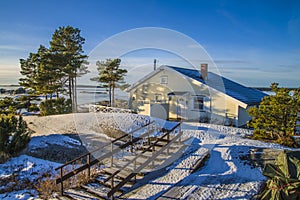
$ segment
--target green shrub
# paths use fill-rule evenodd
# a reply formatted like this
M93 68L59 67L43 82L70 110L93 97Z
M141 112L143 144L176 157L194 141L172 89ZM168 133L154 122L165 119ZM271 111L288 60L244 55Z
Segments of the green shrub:
M255 139L279 143L279 144L291 147L297 147L297 144L293 137L296 131L297 114L300 110L300 87L296 90L291 93L289 89L285 88L279 88L277 83L272 83L271 88L274 94L269 96L265 96L258 107L250 107L248 110L248 114L253 118L248 124L249 127L254 128L253 137Z
M16 113L17 108L18 106L16 102L15 102L13 98L9 97L5 97L5 98L0 100L0 114L5 114Z
M36 112L40 110L38 106L36 105L38 104L31 104L28 111L31 112Z
M2 155L14 155L24 148L25 148L28 143L30 140L30 131L27 126L27 125L25 121L24 122L21 116L17 116L13 114L1 114L0 117L0 151Z
M65 98L59 98L57 99L53 99L47 100L41 103L40 106L40 115L44 116L48 115L63 114L70 113L72 112L72 108L71 99L65 100Z

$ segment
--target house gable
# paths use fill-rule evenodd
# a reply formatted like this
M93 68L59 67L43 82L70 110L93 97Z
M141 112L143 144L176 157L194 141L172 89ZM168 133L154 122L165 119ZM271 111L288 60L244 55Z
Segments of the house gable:
M193 69L180 68L178 67L163 65L140 80L127 89L126 90L128 93L142 84L149 81L153 77L159 75L163 70L166 74L169 71L175 72L175 74L189 82L192 87L197 86L204 88L212 93L222 93L226 95L226 97L240 104L241 107L245 108L249 106L259 104L264 96L268 95L264 93L255 89L244 86L228 79L211 72L208 72L208 80L204 81L201 77L200 71ZM183 91L182 84L178 84L177 91ZM194 91L198 91L198 88L193 88ZM160 82L160 80L156 80L156 84ZM166 84L167 86L171 84ZM175 88L170 86L168 87ZM179 82L177 79L177 83Z

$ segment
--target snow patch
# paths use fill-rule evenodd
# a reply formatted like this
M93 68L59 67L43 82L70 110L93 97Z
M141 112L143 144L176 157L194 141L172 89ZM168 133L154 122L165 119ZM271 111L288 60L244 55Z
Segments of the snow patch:
M70 137L65 135L55 134L51 134L53 135L43 136L38 136L32 137L30 142L29 143L29 149L33 151L38 149L47 147L49 144L53 144L67 147L68 148L76 148L76 147L81 145L81 142Z

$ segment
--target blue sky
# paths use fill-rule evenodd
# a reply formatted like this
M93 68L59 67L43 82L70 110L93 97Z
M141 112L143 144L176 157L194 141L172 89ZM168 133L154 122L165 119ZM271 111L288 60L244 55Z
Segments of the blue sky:
M0 4L0 84L16 84L19 77L19 59L27 57L30 52L35 52L40 44L48 46L53 32L60 26L70 25L81 29L81 34L86 40L84 47L85 53L88 54L100 43L114 35L131 29L145 27L161 27L177 31L193 39L202 45L217 65L219 70L222 75L236 81L249 86L268 86L273 82L279 82L281 86L294 87L300 87L300 1L284 0L280 1L272 0L255 0L241 1L237 0L207 1L197 0L193 1L163 0L150 1L142 0L92 0L83 1L69 0L46 1L34 0L2 0ZM176 65L174 58L166 59L166 54L161 55L157 52L145 55L145 53L129 53L132 63L148 66L153 61L154 57L160 60L159 64L169 64Z

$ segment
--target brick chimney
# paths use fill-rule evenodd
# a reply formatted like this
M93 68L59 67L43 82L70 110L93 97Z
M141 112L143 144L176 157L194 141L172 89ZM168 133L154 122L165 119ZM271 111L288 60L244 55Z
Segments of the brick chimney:
M208 77L208 64L201 64L201 78L205 81L207 81Z

